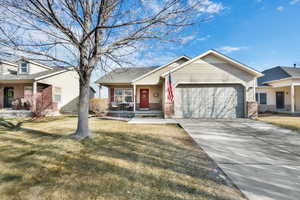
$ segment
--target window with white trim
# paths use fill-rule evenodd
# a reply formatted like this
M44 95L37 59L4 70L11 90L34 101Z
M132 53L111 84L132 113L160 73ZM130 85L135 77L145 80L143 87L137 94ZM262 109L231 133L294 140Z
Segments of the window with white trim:
M61 92L62 94L61 89L60 87L55 87L54 90L54 102L58 102L57 103L61 102Z
M22 62L20 65L20 73L28 73L29 71L29 64L26 62Z
M114 101L118 103L128 103L133 102L133 90L130 88L115 88L114 93Z
M258 104L265 105L267 104L267 94L265 93L256 93L256 100Z

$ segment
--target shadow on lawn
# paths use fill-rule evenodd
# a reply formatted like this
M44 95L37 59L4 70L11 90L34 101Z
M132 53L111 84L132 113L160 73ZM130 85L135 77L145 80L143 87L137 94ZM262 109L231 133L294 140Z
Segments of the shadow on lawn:
M16 183L5 190L6 195L24 199L23 195L33 187L37 186L44 188L37 196L51 197L53 191L59 191L70 199L95 199L101 197L109 199L155 199L174 200L195 199L199 198L208 199L225 200L226 195L202 189L210 186L211 182L217 186L225 183L207 177L213 170L211 162L204 153L171 142L166 138L160 138L137 133L105 131L94 132L94 138L81 141L66 139L70 142L83 146L80 152L74 152L56 144L63 135L56 133L52 133L22 128L22 122L15 124L1 119L0 126L12 131L20 131L35 138L35 142L30 142L25 139L1 136L1 140L16 144L13 150L8 146L0 146L0 162L9 166L20 174L0 174L0 185L10 182ZM114 164L98 158L110 158L132 162L140 168L137 169ZM192 185L173 176L183 177L187 176L194 181ZM38 141L45 137L50 140L45 144ZM150 167L154 171L139 170L143 167ZM167 177L165 173L170 173Z
M56 138L62 137L62 135L61 134L53 133L49 133L37 130L24 128L22 126L23 124L28 122L32 122L32 120L26 120L18 122L15 124L9 121L2 118L0 118L0 127L8 129L6 130L15 131L20 131L25 133L29 135L31 135L35 137L44 137L46 136Z

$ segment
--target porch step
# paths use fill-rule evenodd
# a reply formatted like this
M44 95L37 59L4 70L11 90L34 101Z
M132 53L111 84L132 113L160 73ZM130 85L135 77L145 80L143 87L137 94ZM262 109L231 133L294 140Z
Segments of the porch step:
M110 111L106 114L109 116L118 117L126 117L128 118L137 117L141 118L146 117L156 117L160 118L163 117L163 112L158 110L159 111L153 110L143 111L139 110L134 112L132 111Z
M163 115L162 111L136 111L135 113L135 117L139 118L150 117L155 117L159 118L163 117Z

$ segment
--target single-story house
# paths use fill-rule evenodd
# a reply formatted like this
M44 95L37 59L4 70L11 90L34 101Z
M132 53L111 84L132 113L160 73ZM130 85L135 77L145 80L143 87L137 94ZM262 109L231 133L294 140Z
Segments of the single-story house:
M34 111L40 109L51 112L69 112L76 111L78 106L79 86L79 77L76 71L70 68L56 67L51 67L41 63L25 58L21 58L14 61L10 61L0 60L0 114L6 112L13 110L18 110L25 111L23 110Z
M241 118L251 116L257 112L257 105L255 101L255 90L258 77L262 76L261 73L241 63L214 50L210 50L192 59L185 56L181 56L162 66L156 67L142 67L122 68L116 69L105 75L96 81L100 88L105 85L109 90L109 102L110 114L131 113L136 114L143 113L160 112L164 117L177 118ZM175 98L173 102L168 99L168 85L169 73L173 84Z
M256 90L256 99L258 103L260 112L264 112L268 111L275 112L293 113L297 112L300 113L300 68L295 67L285 67L279 66L263 71L264 76L258 78L258 86Z

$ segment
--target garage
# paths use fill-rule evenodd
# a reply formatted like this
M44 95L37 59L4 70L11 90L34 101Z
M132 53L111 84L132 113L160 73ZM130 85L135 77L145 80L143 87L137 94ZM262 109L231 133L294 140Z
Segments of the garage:
M175 94L174 113L177 118L244 118L245 111L244 86L237 84L179 84L175 89Z

